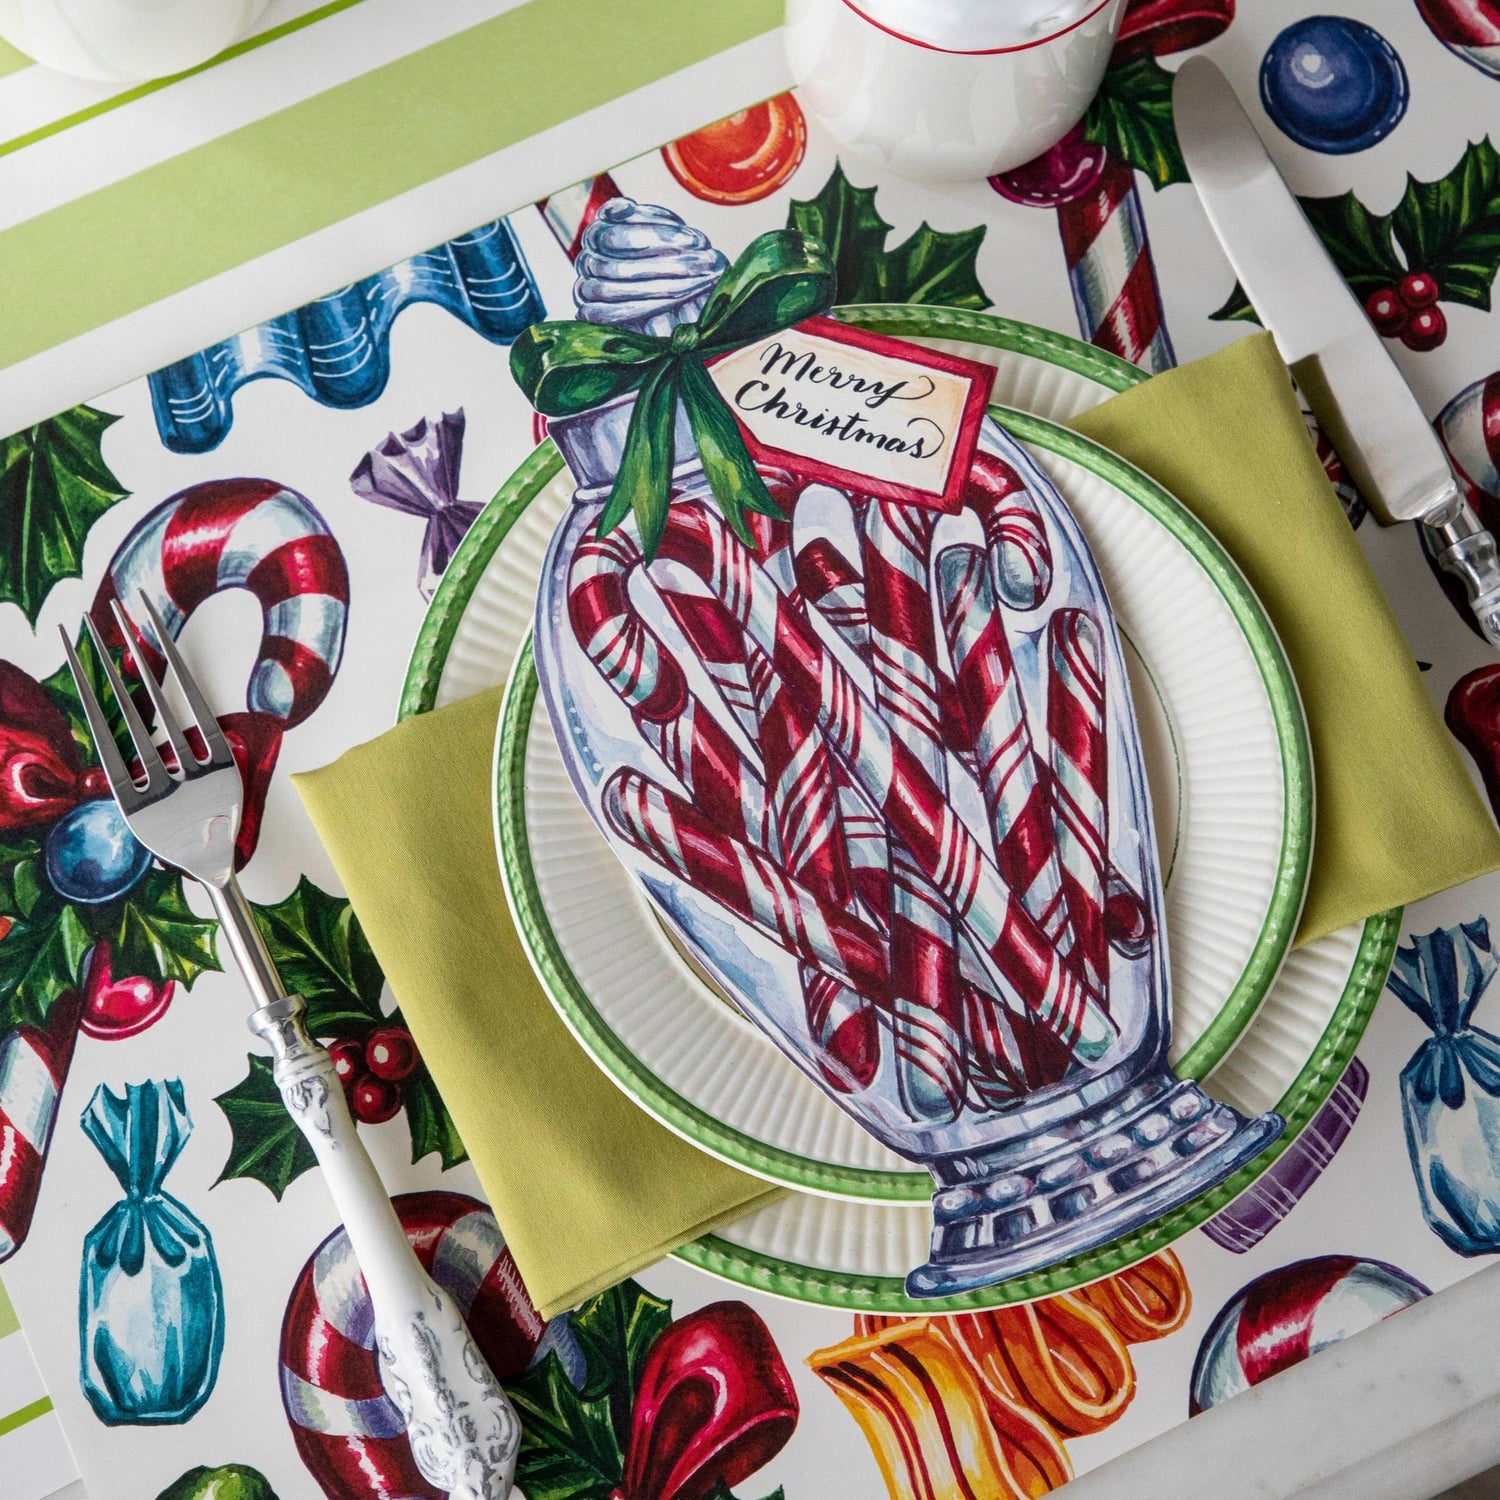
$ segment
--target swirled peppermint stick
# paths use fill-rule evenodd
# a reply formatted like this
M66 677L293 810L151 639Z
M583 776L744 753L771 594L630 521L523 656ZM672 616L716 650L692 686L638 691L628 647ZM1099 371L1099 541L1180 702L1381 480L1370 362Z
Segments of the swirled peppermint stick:
M947 771L939 709L936 644L928 586L928 562L937 513L914 505L882 500L867 507L862 551L875 706L885 715L892 734L924 768L939 796L947 796ZM961 1109L968 1079L959 973L952 918L943 899L898 837L889 841L891 958L898 1085L903 1103L912 1117L933 1122L952 1120Z
M1104 920L1108 853L1108 746L1106 730L1106 688L1103 637L1098 625L1084 609L1058 609L1049 621L1047 633L1048 692L1047 711L1057 846L1062 869L1062 886L1082 971L1095 994L1108 996L1109 950Z

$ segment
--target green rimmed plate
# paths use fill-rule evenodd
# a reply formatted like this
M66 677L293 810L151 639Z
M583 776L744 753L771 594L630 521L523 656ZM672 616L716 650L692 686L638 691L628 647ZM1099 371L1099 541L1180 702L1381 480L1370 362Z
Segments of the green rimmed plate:
M559 461L545 445L518 472L472 530L445 578L413 657L402 714L419 711L494 684L508 675L526 625L542 552L567 496L543 495ZM1289 1139L1315 1112L1342 1072L1383 978L1395 929L1372 921L1295 954L1263 1012L1220 1072L1215 1090L1247 1110L1277 1105L1289 1116ZM900 1292L900 1273L921 1258L929 1221L926 1206L872 1205L791 1195L781 1204L681 1253L685 1259L752 1286L843 1306L909 1308ZM845 309L842 315L867 327L933 342L998 366L997 399L1065 419L1143 378L1138 371L1071 339L985 315L896 307ZM1036 1296L1107 1274L1199 1223L1268 1164L1274 1150L1210 1198L1088 1258L987 1294L981 1301L998 1302ZM1223 1049L1214 1039L1189 1051L1185 1065L1200 1075ZM1239 1031L1254 1013L1254 984L1241 991L1241 1007L1225 1025ZM926 1200L929 1179L908 1169L905 1174ZM1283 912L1286 933L1296 918L1294 903Z

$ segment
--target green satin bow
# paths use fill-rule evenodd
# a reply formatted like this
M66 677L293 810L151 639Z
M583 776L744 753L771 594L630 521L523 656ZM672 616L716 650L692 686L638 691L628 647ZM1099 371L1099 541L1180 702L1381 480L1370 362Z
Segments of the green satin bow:
M735 533L750 543L745 510L783 517L754 467L733 414L706 371L705 360L757 342L827 310L835 300L835 270L822 242L790 228L759 235L725 272L699 318L678 324L667 338L581 321L542 322L526 330L511 347L511 374L537 410L549 418L573 416L633 391L638 392L618 473L599 522L599 535L607 534L633 511L646 560L654 556L667 521L677 403L685 407L708 484Z

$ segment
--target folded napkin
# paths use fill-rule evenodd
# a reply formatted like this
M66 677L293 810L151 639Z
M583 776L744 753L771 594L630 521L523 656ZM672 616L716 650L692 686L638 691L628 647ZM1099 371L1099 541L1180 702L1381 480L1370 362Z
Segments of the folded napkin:
M532 1296L548 1316L776 1196L764 1183L725 1167L658 1125L613 1086L572 1039L536 982L508 916L492 844L490 767L499 693L489 692L407 722L296 783L460 1131ZM1113 399L1073 424L1157 477L1207 523L1237 560L1267 608L1297 673L1311 730L1319 806L1312 883L1300 941L1500 867L1500 838L1463 768L1317 459L1270 338L1254 337Z
M1312 746L1316 798L1315 839L1308 893L1296 941L1300 945L1386 908L1403 905L1500 867L1500 836L1427 692L1416 664L1316 456L1284 366L1269 334L1259 334L1141 385L1076 418L1071 425L1149 473L1200 518L1237 562L1275 626L1297 678Z
M528 1290L543 1317L551 1317L714 1228L759 1207L782 1191L719 1162L656 1123L599 1071L570 1034L538 984L511 922L494 851L491 811L492 759L501 692L495 689L406 722L323 769L294 778L468 1151Z

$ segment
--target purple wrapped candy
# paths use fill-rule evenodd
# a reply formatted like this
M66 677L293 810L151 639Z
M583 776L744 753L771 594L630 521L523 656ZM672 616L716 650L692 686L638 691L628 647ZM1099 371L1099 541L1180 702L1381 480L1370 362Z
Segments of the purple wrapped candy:
M1365 1065L1356 1056L1307 1128L1254 1184L1202 1227L1205 1234L1224 1249L1240 1255L1254 1247L1289 1214L1329 1164L1351 1130L1367 1093L1369 1076Z
M457 546L482 509L482 504L457 498L465 423L463 408L432 423L425 417L402 434L392 433L362 458L349 479L356 494L376 504L427 519L419 569L418 588L424 598L430 600Z

